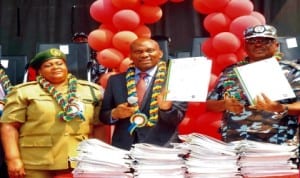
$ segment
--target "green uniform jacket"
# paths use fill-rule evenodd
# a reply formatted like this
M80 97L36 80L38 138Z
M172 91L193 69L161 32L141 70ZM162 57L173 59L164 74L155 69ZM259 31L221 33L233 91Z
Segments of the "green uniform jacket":
M22 159L26 169L45 170L67 169L69 165L68 159L71 157L76 156L76 150L78 145L82 140L87 139L91 131L92 124L100 124L98 119L99 103L97 107L96 102L102 99L102 91L98 85L85 81L78 80L76 95L81 103L83 103L83 114L85 118L85 122L76 117L70 121L66 121L56 118L57 113L62 109L50 94L42 89L36 81L22 84L15 86L13 90L9 93L3 114L1 120L2 123L7 123L16 122L23 123L19 131L19 147ZM67 95L67 85L60 90L65 98Z

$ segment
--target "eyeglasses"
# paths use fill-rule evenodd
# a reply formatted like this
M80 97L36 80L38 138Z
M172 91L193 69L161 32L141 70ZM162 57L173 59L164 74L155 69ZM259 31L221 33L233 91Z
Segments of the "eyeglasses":
M246 43L249 44L253 45L254 44L261 44L266 45L270 44L274 42L274 39L270 38L249 38L251 39L246 39Z

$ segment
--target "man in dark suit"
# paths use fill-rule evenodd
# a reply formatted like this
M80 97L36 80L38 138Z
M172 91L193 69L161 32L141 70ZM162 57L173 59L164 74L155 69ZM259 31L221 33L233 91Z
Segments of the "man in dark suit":
M128 69L127 72L118 74L110 77L106 87L100 113L100 119L103 123L113 125L115 126L112 138L112 145L121 148L129 150L134 143L148 143L168 147L171 142L179 142L177 127L183 119L186 111L187 103L183 102L169 101L163 100L167 92L164 87L167 71L165 62L160 60L163 54L157 42L151 39L145 38L138 38L130 45L130 57L133 63ZM143 78L146 85L146 91L140 103L138 101L140 99L138 96L139 91L136 86L139 85L140 73L146 74Z

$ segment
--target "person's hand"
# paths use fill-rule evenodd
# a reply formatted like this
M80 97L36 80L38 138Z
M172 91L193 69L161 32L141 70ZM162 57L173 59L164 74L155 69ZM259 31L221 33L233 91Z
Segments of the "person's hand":
M158 103L159 109L164 110L170 110L172 107L173 102L171 101L169 101L165 100L166 96L168 92L164 87L161 92L157 97L157 101Z
M7 160L8 173L10 178L25 178L25 172L23 163L21 159L20 158L16 158L16 159Z
M263 92L261 95L257 95L254 101L255 105L250 106L250 108L258 110L262 110L270 112L279 112L277 113L284 111L285 107L284 109L285 106L278 102L270 100Z
M123 103L121 104L120 104L115 108L111 111L111 114L113 118L118 119L122 119L127 118L134 114L135 110L135 108L129 105L131 104L127 103Z
M242 113L244 109L244 105L237 100L236 98L228 96L229 95L225 95L224 98L224 104L225 110L235 114L240 114Z

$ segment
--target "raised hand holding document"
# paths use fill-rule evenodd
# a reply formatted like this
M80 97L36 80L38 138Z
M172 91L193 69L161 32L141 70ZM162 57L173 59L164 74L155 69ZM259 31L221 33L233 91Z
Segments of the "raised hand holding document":
M283 72L277 60L274 57L255 62L242 66L236 67L234 70L236 73L248 98L249 102L253 105L255 104L254 101L256 96L260 95L263 93L267 95L267 97L274 101L296 97L295 94Z

